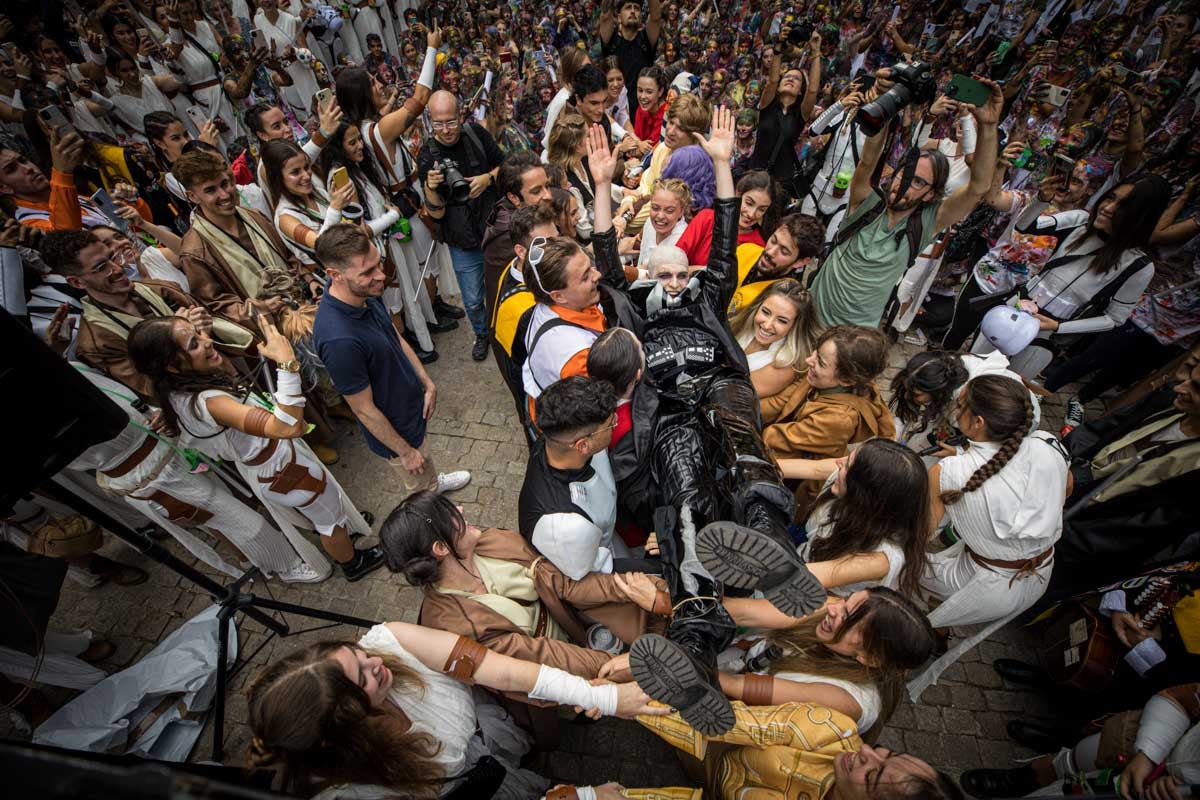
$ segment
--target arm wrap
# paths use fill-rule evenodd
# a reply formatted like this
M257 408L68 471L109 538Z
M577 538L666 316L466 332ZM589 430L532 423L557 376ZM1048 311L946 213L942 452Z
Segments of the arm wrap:
M579 706L586 709L597 708L607 717L616 713L618 698L618 687L613 684L592 686L585 679L555 668L541 665L535 687L527 694L531 699L546 700L569 706Z
M470 685L474 683L473 679L479 665L488 652L487 648L478 642L465 636L459 636L442 669L443 673Z
M244 422L244 426L245 432L251 435L259 437L265 437L267 425L273 416L271 412L263 408L253 407L246 415Z

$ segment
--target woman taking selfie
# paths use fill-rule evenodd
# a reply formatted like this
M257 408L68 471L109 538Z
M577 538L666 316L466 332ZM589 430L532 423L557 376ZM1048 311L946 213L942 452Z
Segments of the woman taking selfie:
M262 149L262 163L270 195L276 198L274 217L276 227L291 250L303 264L320 268L315 258L315 247L318 236L329 228L342 222L345 210L356 198L354 185L348 182L327 196L315 187L309 158L295 142L284 138L266 142ZM361 222L361 206L354 205L352 209L358 214ZM320 294L319 288L314 285L314 297Z
M378 547L356 551L348 535L350 527L367 534L369 527L348 500L334 477L299 439L307 430L298 361L290 343L270 324L259 321L266 340L257 347L261 356L276 364L275 393L270 403L236 383L225 368L224 358L209 338L180 317L146 319L134 327L128 338L129 353L138 370L153 381L156 401L169 425L180 431L180 443L238 465L239 471L285 532L293 528L283 509L299 513L321 536L322 547L342 568L345 578L355 582L383 564L383 555Z
M729 321L729 326L746 354L752 383L760 400L777 394L797 379L805 370L805 360L814 348L819 334L819 325L810 293L796 279L786 278L774 283L749 306L734 314Z

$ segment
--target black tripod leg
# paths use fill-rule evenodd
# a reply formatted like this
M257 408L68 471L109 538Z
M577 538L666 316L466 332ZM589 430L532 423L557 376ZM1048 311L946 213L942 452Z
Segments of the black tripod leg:
M216 685L213 710L214 725L212 759L219 764L223 762L223 732L225 712L225 696L227 680L227 666L229 622L236 609L231 606L222 606L218 614L218 648L216 676Z

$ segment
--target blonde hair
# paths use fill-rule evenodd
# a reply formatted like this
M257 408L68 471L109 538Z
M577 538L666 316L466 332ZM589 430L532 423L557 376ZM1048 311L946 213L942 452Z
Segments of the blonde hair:
M792 327L776 352L772 363L774 367L785 368L789 367L801 373L807 371L802 362L812 351L821 332L811 293L798 281L792 278L784 278L773 283L758 295L754 302L734 314L728 322L740 346L745 349L754 338L754 320L759 309L768 298L777 296L784 297L795 306L796 312Z
M712 109L710 104L691 92L678 96L671 104L667 113L668 120L673 120L680 128L689 133L703 133L707 131L711 123Z
M576 151L586 135L586 121L580 114L568 113L559 115L551 131L547 153L548 163L568 168L580 158Z
M683 180L676 178L658 178L652 187L651 194L660 190L671 192L679 199L683 207L683 218L691 219L692 193L690 187Z

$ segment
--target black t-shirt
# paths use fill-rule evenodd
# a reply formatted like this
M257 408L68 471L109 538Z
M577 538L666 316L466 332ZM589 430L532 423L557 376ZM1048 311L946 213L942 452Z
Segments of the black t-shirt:
M455 162L466 180L491 170L503 163L504 155L488 131L472 121L461 132L457 142L451 147L436 141L432 136L427 138L417 157L417 171L423 185L434 161L447 158ZM439 226L439 234L446 243L462 249L476 249L482 246L486 223L499 196L494 180L482 194L462 205L447 205L446 213ZM479 146L474 143L466 128L471 130ZM447 198L439 186L439 195L444 202Z
M766 108L761 110L755 148L751 156L750 165L752 169L769 170L773 177L790 183L794 175L795 163L795 144L803 132L806 123L797 100L785 114L779 99L775 98ZM778 153L773 163L769 161L778 144Z
M624 39L618 26L608 41L602 43L602 53L603 57L616 56L624 77L630 110L637 108L636 88L638 75L642 69L653 64L655 59L655 51L644 28L640 29L632 40Z

